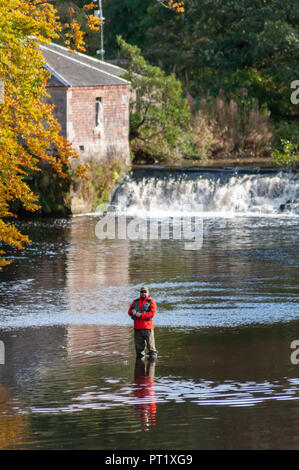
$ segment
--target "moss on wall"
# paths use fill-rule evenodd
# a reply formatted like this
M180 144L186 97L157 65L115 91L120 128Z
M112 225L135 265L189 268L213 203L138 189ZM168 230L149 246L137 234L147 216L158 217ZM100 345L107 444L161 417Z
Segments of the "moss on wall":
M87 169L87 179L83 179L76 176L74 168L67 170L69 178L63 178L56 174L54 170L48 165L41 165L41 171L35 172L31 172L26 178L26 182L39 199L40 209L32 213L25 210L19 201L14 201L11 206L13 212L23 217L42 216L49 216L64 217L76 213L89 211L91 212L95 210L97 206L109 200L109 195L127 168L121 160L116 157L104 163L89 162Z
M89 162L87 173L88 179L86 180L72 177L71 182L70 197L71 201L72 213L80 212L80 208L85 206L85 210L93 211L101 204L109 200L110 194L121 177L128 168L120 159L115 157L105 163Z

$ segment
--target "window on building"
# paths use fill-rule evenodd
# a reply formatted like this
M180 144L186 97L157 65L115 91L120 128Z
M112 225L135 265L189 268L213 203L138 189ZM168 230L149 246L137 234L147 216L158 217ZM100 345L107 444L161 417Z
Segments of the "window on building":
M97 97L96 100L96 106L95 121L95 125L98 130L102 131L103 129L103 106L102 99L101 97Z

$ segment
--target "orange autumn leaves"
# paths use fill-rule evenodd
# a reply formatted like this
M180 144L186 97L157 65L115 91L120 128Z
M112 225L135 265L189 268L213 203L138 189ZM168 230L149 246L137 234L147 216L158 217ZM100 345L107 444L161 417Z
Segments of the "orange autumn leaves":
M93 31L97 31L99 30L101 25L105 23L98 17L92 14L87 14L88 22L88 27ZM92 2L92 3L84 5L83 8L83 10L95 10L98 8L98 4L94 2Z
M84 39L84 33L81 29L80 25L75 17L74 18L75 11L73 7L70 7L68 11L69 13L70 21L64 24L63 31L65 39L65 43L68 48L71 52L78 50L82 51L86 51ZM103 22L100 18L96 17L94 14L90 14L86 13L87 25L91 31L98 31ZM83 11L92 10L97 9L97 4L93 2L83 6Z
M29 241L28 237L22 234L18 230L7 218L13 216L10 209L10 202L15 201L20 201L26 210L33 211L39 207L37 198L26 183L25 178L29 171L40 171L38 165L40 161L48 162L62 176L66 176L65 170L70 163L71 159L76 156L67 140L60 135L60 127L53 115L53 106L44 102L47 95L46 85L49 74L44 67L44 59L39 47L39 43L46 43L57 37L60 27L54 7L49 3L38 0L0 0L0 78L4 85L5 95L3 104L0 104L0 237L1 245L9 245L22 250ZM0 269L10 262L3 258L4 251L1 247Z
M65 43L68 48L71 52L75 52L76 50L77 49L81 51L86 51L84 39L84 34L81 30L80 26L76 19L73 18L71 22L69 23L65 23L65 25L66 31L64 35L66 39L65 38ZM72 48L71 42L73 42L74 46Z
M172 1L174 0L169 0L168 4L170 8L174 9L177 12L184 12L184 1L176 2Z
M84 35L75 17L73 8L69 9L70 21L62 25L57 14L54 0L0 0L0 80L4 87L4 100L0 100L0 269L11 262L4 258L5 252L2 246L9 245L18 249L23 249L25 244L30 242L27 236L22 234L8 218L15 217L10 208L13 201L20 201L26 210L33 211L39 209L38 198L30 189L26 182L26 177L30 171L40 171L39 164L42 160L51 165L61 176L66 177L66 170L70 165L73 158L77 157L68 141L60 135L60 127L53 115L53 106L45 102L47 95L47 81L50 75L44 67L44 59L39 47L39 43L48 43L62 35L69 50L84 50ZM84 6L90 29L97 32L103 21L88 12L97 8L97 2L92 2ZM184 2L157 0L162 4L178 12L183 11ZM79 166L76 173L84 177L84 168Z
M183 13L185 10L185 2L183 1L165 0L157 0L158 2L159 3L165 7L168 8L172 9L178 13Z

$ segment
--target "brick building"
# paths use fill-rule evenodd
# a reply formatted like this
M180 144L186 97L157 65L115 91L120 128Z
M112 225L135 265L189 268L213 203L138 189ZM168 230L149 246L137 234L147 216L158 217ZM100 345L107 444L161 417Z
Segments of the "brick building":
M126 70L80 53L69 52L67 48L52 43L40 46L46 61L46 67L52 74L49 81L48 90L51 96L49 101L55 104L55 114L62 128L62 133L71 142L73 147L78 153L81 161L101 161L115 155L127 162L129 161L129 144L128 140L129 128L129 105L130 83L122 78Z

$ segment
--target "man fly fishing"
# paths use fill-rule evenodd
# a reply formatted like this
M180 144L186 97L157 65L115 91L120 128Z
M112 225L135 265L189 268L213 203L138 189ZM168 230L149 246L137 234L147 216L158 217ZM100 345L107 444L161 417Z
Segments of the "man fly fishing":
M157 351L155 345L153 318L156 313L156 302L152 299L146 286L142 286L140 290L140 297L134 300L131 304L128 313L130 317L134 320L134 335L136 354L137 358L145 358L145 347L147 346L150 359L151 358L157 358Z

